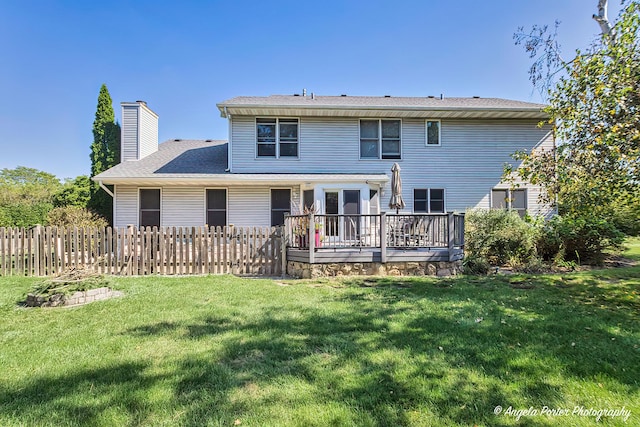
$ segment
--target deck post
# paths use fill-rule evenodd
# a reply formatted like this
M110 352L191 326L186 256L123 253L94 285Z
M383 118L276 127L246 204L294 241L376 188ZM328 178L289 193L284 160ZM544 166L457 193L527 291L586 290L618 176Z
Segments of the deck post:
M287 248L289 243L288 240L288 233L286 232L287 226L283 225L283 226L279 227L281 251L281 258L282 276L286 276L287 272ZM285 225L287 222L285 219Z
M307 241L308 239L309 255L309 263L314 265L315 259L315 221L314 214L310 213L308 217L308 236Z
M382 212L379 217L380 219L380 239L381 261L383 264L387 262L387 237L386 216L386 212Z
M455 240L455 220L453 212L448 212L447 215L448 222L447 220L448 242L447 240L448 246L448 258L451 262L453 257L453 252Z

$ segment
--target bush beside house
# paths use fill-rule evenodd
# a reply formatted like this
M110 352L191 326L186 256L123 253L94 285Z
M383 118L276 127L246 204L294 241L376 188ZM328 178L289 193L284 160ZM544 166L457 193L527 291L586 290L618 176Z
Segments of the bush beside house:
M473 274L486 274L492 266L510 266L517 270L529 271L538 270L545 265L559 265L567 262L589 264L602 264L608 250L617 249L622 245L625 235L611 222L597 217L583 216L579 217L557 216L547 222L541 219L521 218L517 213L503 210L478 210L467 213L466 218L465 253L465 272Z

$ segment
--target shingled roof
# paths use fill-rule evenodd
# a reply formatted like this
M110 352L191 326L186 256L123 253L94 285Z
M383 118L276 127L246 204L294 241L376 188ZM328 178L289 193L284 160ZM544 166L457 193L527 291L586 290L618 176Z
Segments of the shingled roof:
M219 140L169 140L159 145L158 151L137 161L125 161L92 178L94 181L109 184L161 186L169 182L173 185L226 185L230 184L247 185L282 183L291 184L305 182L310 180L317 181L361 182L367 181L383 183L389 180L385 173L373 174L332 174L318 173L314 174L280 173L230 174L227 169L227 158L228 142Z
M363 107L416 107L429 109L466 108L524 108L541 109L546 105L498 98L462 97L427 97L357 96L315 96L283 95L272 95L267 97L247 96L238 96L222 102L217 106L240 106L244 105L285 106L344 107L348 106Z
M95 180L106 180L110 178L132 177L138 178L163 176L167 178L216 174L224 174L227 167L227 141L215 140L170 140L158 145L158 151L140 160L123 162L96 176Z

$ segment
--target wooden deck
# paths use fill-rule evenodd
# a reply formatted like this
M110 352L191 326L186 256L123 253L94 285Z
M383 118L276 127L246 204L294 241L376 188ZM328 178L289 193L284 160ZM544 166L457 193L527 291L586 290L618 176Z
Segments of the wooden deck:
M289 216L285 218L286 254L287 260L313 264L345 262L354 263L385 262L421 262L460 261L464 255L464 215L451 213L443 214L426 214L396 215L383 213L379 215L311 215Z
M383 261L382 252L380 248L347 248L327 249L319 248L314 251L312 259L309 249L303 249L287 248L287 260L308 263L327 263L344 262L357 263L378 262L424 262L457 261L463 259L463 249L456 248L451 252L446 248L438 248L430 249L426 248L406 249L402 249L390 248L386 249L386 260Z

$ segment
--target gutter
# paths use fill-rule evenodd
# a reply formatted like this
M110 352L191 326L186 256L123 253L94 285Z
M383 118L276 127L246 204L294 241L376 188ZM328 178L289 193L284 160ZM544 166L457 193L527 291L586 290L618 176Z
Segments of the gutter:
M226 185L249 185L277 183L280 184L288 183L295 184L307 182L338 182L349 183L369 181L371 183L383 184L389 181L389 177L385 174L336 174L332 175L322 174L232 174L227 173L206 176L168 177L155 176L149 177L112 177L107 179L109 184L114 185L122 184L133 185L157 185L162 186L169 185L173 186L196 185L217 185L223 183ZM111 194L108 189L104 187L102 181L98 181L103 189Z

